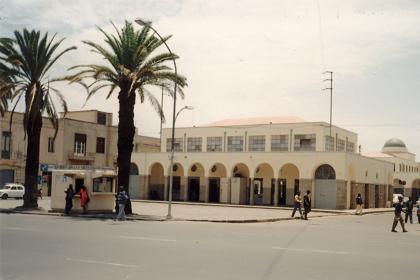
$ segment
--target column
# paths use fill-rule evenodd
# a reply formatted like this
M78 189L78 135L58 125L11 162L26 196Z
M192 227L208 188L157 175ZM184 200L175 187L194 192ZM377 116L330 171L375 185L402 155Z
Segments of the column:
M349 179L347 182L347 196L346 205L346 209L351 209L351 182Z
M144 179L144 194L140 197L143 197L143 199L148 200L149 198L149 192L150 186L149 187L150 182L150 179L151 175L146 175Z
M279 179L277 178L275 178L275 183L274 196L273 200L274 204L274 206L278 206L279 194Z
M204 202L207 203L209 202L209 178L206 178L205 176L205 182L204 197Z
M251 180L249 199L250 205L254 205L254 178L250 178Z

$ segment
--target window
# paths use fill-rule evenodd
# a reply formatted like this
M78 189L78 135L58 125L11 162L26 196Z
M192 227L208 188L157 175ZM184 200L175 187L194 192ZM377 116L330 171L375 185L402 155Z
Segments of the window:
M244 141L242 136L228 136L228 151L230 152L234 152L243 151L243 147Z
M334 151L334 137L330 136L325 136L325 151Z
M74 153L77 155L86 155L86 134L81 134L75 133L74 149Z
M2 133L1 150L1 158L6 159L10 159L10 155L11 155L10 151L11 147L11 132L7 131L3 131Z
M221 152L222 150L222 137L207 137L207 152Z
M337 139L337 146L336 151L344 151L345 149L345 140L341 139Z
M183 138L175 138L174 141L174 151L178 152L182 152L183 150ZM166 145L166 151L169 152L171 151L171 146L172 140L171 138L167 138Z
M294 150L297 151L315 151L316 149L316 135L314 134L307 134L305 135L295 135L294 144Z
M99 137L97 137L96 146L96 153L105 153L105 138Z
M111 177L101 177L97 178L94 178L93 181L93 192L112 192L113 190L113 178Z
M348 142L347 144L346 151L352 153L354 153L355 149L354 151L355 147L355 144L351 142Z
M54 153L55 151L55 145L54 141L55 142L53 137L49 137L48 140L48 153Z
M190 152L201 152L202 150L202 138L200 137L189 137L187 140L187 151Z
M249 136L249 146L248 150L251 151L265 151L265 136Z
M97 115L97 123L102 125L106 125L106 113L98 112Z
M272 135L271 138L271 151L287 151L289 150L288 135Z

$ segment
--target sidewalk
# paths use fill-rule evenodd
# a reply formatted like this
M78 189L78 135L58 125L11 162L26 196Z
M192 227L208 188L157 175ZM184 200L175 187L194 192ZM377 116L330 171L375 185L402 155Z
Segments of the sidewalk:
M290 217L293 208L281 207L238 205L227 205L196 203L173 202L172 207L172 211L173 221L190 221L213 222L241 223L262 222L270 222L294 219ZM127 218L131 220L165 221L168 207L167 202L159 201L150 201L132 200L133 215ZM35 210L21 210L15 208L22 205L22 200L0 200L0 213L15 213L62 216L62 213L51 213L50 200L48 197L37 201L41 209ZM350 215L354 214L354 210L325 210L315 209L309 214L309 218L342 215ZM83 215L79 214L75 214L71 216L77 217L107 219L112 219L116 215L108 214L89 214ZM367 214L388 212L392 212L393 208L380 208L378 209L365 209L363 213ZM299 213L294 216L299 218Z

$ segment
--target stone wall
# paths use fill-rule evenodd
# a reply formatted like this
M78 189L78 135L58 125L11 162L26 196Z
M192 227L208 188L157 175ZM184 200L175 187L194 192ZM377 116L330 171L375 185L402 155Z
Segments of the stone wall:
M346 209L347 201L347 182L342 180L336 180L337 191L336 194L336 209L341 210Z

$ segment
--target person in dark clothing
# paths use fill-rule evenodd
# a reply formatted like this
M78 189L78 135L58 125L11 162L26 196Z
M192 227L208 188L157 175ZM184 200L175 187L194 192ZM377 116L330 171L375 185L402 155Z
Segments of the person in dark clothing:
M307 190L305 195L304 196L303 204L304 206L304 219L307 220L308 220L307 216L308 214L311 210L311 197L310 195L311 191L309 190Z
M399 202L395 204L395 212L394 210L395 215L392 227L392 232L397 232L395 229L399 221L403 230L403 232L407 232L406 228L405 230L404 222L402 217L403 207L403 197L399 195L398 200Z
M413 222L412 213L414 205L414 204L411 197L409 197L409 199L406 203L405 221L406 224L408 222L408 218L410 218L410 224L414 223Z
M68 188L65 192L66 193L65 200L65 213L67 216L70 212L73 206L73 200L74 192L72 184L70 184Z
M120 186L119 189L119 191L117 195L118 210L118 214L116 220L126 220L125 211L125 206L127 202L129 197L124 189L124 186Z
M363 201L362 197L360 193L359 192L356 198L356 208L357 206L356 210L355 215L358 215L359 212L359 215L362 215L363 207Z
M298 209L300 214L300 218L303 219L302 211L301 209L301 205L302 201L300 195L301 194L300 191L298 191L295 196L294 199L294 209L293 209L291 217L293 218L295 214L297 209Z

